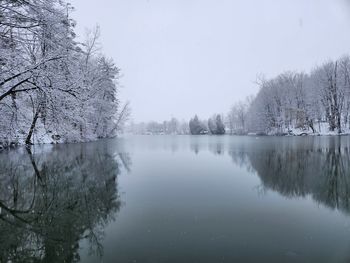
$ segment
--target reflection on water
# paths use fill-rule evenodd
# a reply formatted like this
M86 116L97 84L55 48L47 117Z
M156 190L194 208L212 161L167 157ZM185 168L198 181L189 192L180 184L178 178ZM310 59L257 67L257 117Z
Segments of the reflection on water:
M96 257L91 257L86 253L103 256L103 262L263 262L345 262L350 256L350 226L346 225L350 211L350 137L317 137L297 138L214 136L141 136L111 141L102 141L96 143L37 147L30 149L23 148L0 153L0 262L79 262L83 250L83 262L95 262ZM122 201L118 192L117 178L124 171L130 173L121 180L128 198ZM268 192L275 194L269 199ZM341 211L340 216L335 216L337 211ZM121 209L121 202L127 204ZM103 235L108 228L108 236Z
M256 172L260 179L264 188L273 190L287 197L304 197L310 194L314 200L331 208L338 209L348 213L350 212L350 146L348 137L329 137L331 138L292 139L277 143L272 143L267 145L256 143L254 147L251 145L241 145L238 148L234 147L230 148L229 154L234 162L240 165L244 165L249 169Z
M261 137L238 140L232 142L223 138L217 137L212 141L209 140L207 144L203 144L202 140L195 140L191 141L190 148L195 154L208 150L215 155L223 155L226 151L230 156L235 164L257 174L261 180L263 188L273 190L287 197L304 197L310 194L314 200L331 208L338 209L350 213L350 142L349 137L342 137L335 137L287 138L265 138Z
M106 143L93 144L67 145L38 147L31 149L21 148L0 154L0 262L79 262L79 240L88 239L91 253L103 253L102 243L104 226L109 223L120 209L121 203L117 190L117 177L120 171L120 162L128 168L130 160L124 154L115 154Z

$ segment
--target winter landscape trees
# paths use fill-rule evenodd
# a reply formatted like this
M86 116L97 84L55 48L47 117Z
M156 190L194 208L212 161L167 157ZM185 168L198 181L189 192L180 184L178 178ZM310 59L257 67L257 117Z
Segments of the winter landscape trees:
M349 131L350 81L349 82L350 59L348 55L334 61L329 61L317 67L308 74L301 72L285 72L271 79L263 79L259 80L259 85L260 89L254 99L249 99L245 103L241 102L235 104L232 108L227 117L227 122L232 132L239 133L258 132L270 134L288 134L297 133L301 134L314 133L340 134Z
M213 134L218 135L225 134L225 127L223 115L215 114L207 120L199 119L200 118L196 115L188 122L184 120L180 121L174 117L168 120L161 122L154 121L137 123L130 123L125 129L126 132L129 133L149 135L186 135L190 134L194 135Z
M92 140L98 138L114 136L122 123L117 121L124 119L128 114L128 109L121 110L121 104L118 98L118 81L120 70L114 63L99 52L98 43L99 32L98 28L91 32L84 43L79 43L75 40L74 23L70 16L72 9L71 5L65 1L53 0L44 1L40 0L21 1L1 0L0 6L0 144L20 143L49 142L59 141L63 142Z
M85 40L81 43L76 40L75 23L71 17L72 7L68 2L59 0L36 0L22 1L0 0L0 146L24 143L28 144L46 142L79 142L115 136L126 121L130 113L129 104L122 105L118 96L118 81L120 77L120 70L112 60L101 54L98 41L100 32L98 26L89 32ZM245 134L250 132L271 134L316 133L328 133L337 134L348 133L350 129L350 56L345 56L334 61L329 61L313 69L309 74L289 71L270 79L260 79L258 83L260 88L255 97L250 97L233 105L225 120L220 115L216 115L202 122L196 115L189 123L173 118L169 121L144 123L135 126L141 133L164 134L225 134L225 125L230 133Z
M154 135L165 134L175 135L182 134L189 134L189 130L188 123L185 121L180 121L174 117L169 120L166 120L162 122L153 121L147 122L136 123L132 122L125 128L125 131L129 133L140 134L156 134Z
M222 119L221 115L217 114L214 114L212 118L209 118L208 123L208 127L211 134L215 134L220 135L225 134L225 127L223 122Z
M205 124L199 120L198 116L196 114L189 122L189 125L190 133L193 135L203 134L208 133L208 130Z
M246 122L249 104L250 102L250 98L248 98L244 101L240 101L233 105L227 115L226 119L227 125L229 129L231 134L233 133L240 134L244 134L244 133L246 129Z

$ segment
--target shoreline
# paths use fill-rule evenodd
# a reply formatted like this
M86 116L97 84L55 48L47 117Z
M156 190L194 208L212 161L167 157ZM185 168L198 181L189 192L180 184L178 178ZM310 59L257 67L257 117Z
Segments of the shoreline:
M229 136L246 137L331 137L350 136L350 133L343 133L339 134L335 133L326 134L314 133L290 134L260 134L256 133L240 134L231 134L227 133L222 135L210 134L200 134L196 135L188 134L122 134L125 136L150 136L152 137L157 136L161 137L166 136L192 136L196 137L198 136L202 137L209 136L225 137ZM0 151L13 149L21 147L30 147L48 145L61 145L70 144L91 143L103 140L107 140L116 139L123 137L124 136L117 136L113 137L105 138L100 138L89 140L81 141L59 142L43 142L31 144L19 143L12 143L5 145L0 141Z

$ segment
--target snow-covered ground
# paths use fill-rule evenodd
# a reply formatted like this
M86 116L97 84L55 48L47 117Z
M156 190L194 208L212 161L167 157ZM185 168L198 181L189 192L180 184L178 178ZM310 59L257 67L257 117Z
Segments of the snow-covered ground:
M321 123L316 123L314 126L314 133L310 127L304 129L291 127L292 128L286 128L281 131L280 129L275 129L270 131L267 135L271 135L272 136L277 135L298 136L308 135L319 136L327 136L342 135L346 135L350 134L350 132L349 128L342 128L342 131L339 135L338 130L330 131L329 128L329 124L326 122L319 122Z

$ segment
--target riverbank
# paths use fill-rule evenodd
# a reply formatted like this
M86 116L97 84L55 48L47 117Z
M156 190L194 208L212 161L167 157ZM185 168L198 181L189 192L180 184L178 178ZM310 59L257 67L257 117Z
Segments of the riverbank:
M100 138L91 136L89 137L79 138L78 136L72 137L68 136L64 136L51 133L42 133L38 132L33 136L31 144L26 144L26 137L22 137L18 136L14 138L0 138L0 150L18 147L19 146L31 145L58 144L67 144L84 143L97 141L102 139L113 138L117 136L112 137L108 137Z
M253 132L242 134L233 134L227 133L223 135L213 135L216 136L258 136L279 137L318 136L346 136L350 135L350 131L339 133L335 131L329 131L317 132L313 133L312 131L299 129L294 129L287 131L272 131L267 133L257 132ZM115 137L99 138L88 138L72 140L66 140L66 139L56 135L45 134L41 136L35 136L33 141L30 145L58 144L68 144L85 143L97 141L104 139L110 139ZM14 148L20 146L26 146L25 139L24 137L22 138L15 138L11 140L6 139L4 140L0 140L0 151L6 149ZM136 135L145 136L161 136L169 136L165 134L130 134L128 133L124 136L138 136ZM206 135L213 136L210 134L195 135L187 134L174 134L170 136L204 136Z
M347 128L343 128L341 133L338 132L338 130L331 131L330 132L328 123L323 122L321 123L317 123L313 129L313 131L310 127L306 128L294 128L276 129L272 130L266 135L277 136L308 136L306 135L313 136L331 136L348 135L350 134L350 130Z

